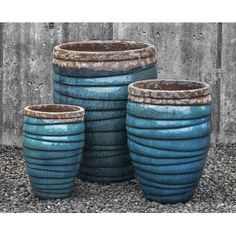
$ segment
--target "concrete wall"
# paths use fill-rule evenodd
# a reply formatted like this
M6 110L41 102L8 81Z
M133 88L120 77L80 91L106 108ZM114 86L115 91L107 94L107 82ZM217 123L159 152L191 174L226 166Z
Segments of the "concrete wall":
M63 42L92 39L130 39L153 43L157 48L157 65L160 79L184 79L204 81L210 84L212 88L213 98L213 129L212 142L236 143L236 24L206 23L181 23L177 24L171 23L4 23L0 24L0 144L21 146L22 124L22 108L27 105L52 102L52 71L51 67L52 55L52 50L55 45Z

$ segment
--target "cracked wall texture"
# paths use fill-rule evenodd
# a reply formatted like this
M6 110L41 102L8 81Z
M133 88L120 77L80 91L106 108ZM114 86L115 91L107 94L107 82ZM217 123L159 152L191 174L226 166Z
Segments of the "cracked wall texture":
M212 142L232 143L236 141L236 29L236 23L146 23L0 23L0 144L21 146L22 124L22 108L26 105L52 102L52 70L51 66L52 58L52 50L54 46L62 42L93 39L107 40L116 39L137 40L152 43L157 47L157 66L160 79L181 79L205 81L211 85L213 96L213 127Z

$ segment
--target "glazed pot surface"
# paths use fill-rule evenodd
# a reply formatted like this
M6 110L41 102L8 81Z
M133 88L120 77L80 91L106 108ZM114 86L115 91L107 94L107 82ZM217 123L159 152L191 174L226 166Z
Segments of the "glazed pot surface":
M84 41L80 42L59 45L54 48L53 70L54 90L54 103L63 103L83 106L86 111L85 117L86 137L84 157L81 166L80 177L84 180L100 182L110 182L127 180L133 178L134 174L129 155L127 144L127 136L125 127L127 96L128 96L127 87L132 82L144 79L155 79L157 75L155 64L155 49L152 45L130 41Z
M24 111L23 140L23 148L24 158L26 162L27 170L30 182L35 196L45 199L63 198L67 197L71 194L80 166L84 145L85 136L84 131L84 109L78 106L58 105L52 105L38 105L26 107Z
M170 81L142 81L134 83L129 86L129 101L127 105L127 112L126 125L128 136L128 143L130 154L135 171L137 177L145 198L163 203L169 203L184 202L188 201L192 198L202 174L205 164L210 143L211 119L211 99L208 84L192 81ZM206 99L201 98L206 97Z

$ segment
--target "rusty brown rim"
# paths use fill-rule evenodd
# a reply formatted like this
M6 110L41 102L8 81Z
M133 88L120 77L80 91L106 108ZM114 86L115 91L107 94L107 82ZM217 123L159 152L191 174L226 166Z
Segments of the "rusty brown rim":
M83 108L79 106L60 104L42 104L40 105L34 105L25 107L23 111L24 115L25 115L37 118L46 119L62 119L66 122L67 120L68 122L75 121L83 121L84 119L84 112L85 114L84 108Z
M148 65L156 63L156 59L154 57L150 57L148 58L143 58L138 60L134 60L114 61L107 61L100 63L102 62L87 62L69 61L65 60L53 59L53 64L57 65L61 67L72 68L76 68L78 69L83 68L87 68L98 71L101 70L101 71L106 70L127 70L141 67L145 67Z
M135 102L146 103L150 104L177 105L181 105L207 104L211 103L210 86L203 82L183 80L143 80L145 81L140 81L130 84L128 87L129 100Z
M53 55L55 59L74 61L85 62L118 61L129 60L133 60L145 58L150 57L155 57L156 53L155 46L147 43L138 42L134 41L127 41L109 40L107 41L83 41L66 43L55 46L53 50Z
M188 99L157 99L146 97L140 97L129 95L129 100L133 102L150 104L161 105L199 105L210 104L211 102L211 96L209 95L204 97Z

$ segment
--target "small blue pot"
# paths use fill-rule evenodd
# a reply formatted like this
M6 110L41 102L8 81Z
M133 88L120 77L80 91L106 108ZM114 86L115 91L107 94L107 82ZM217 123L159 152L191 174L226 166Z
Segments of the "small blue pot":
M191 199L196 189L203 172L210 143L211 119L211 98L209 92L209 87L207 84L193 81L160 81L155 80L132 83L129 87L129 101L127 105L127 114L126 125L128 137L128 144L130 152L130 157L132 161L138 181L146 199L154 200L163 203L168 203L185 202Z
M27 170L30 182L35 196L45 199L63 198L67 197L71 194L80 166L84 145L85 138L84 129L84 109L76 106L60 105L37 105L24 108L23 142L23 148L24 158L26 162Z
M134 173L129 156L125 126L127 98L128 94L127 89L128 85L132 82L147 79L154 79L157 75L155 64L155 50L154 46L147 44L128 41L86 41L88 42L69 43L56 46L54 49L53 71L54 91L54 103L72 104L84 107L86 111L85 118L86 138L84 158L81 164L80 178L87 181L106 182L124 181L134 177Z

